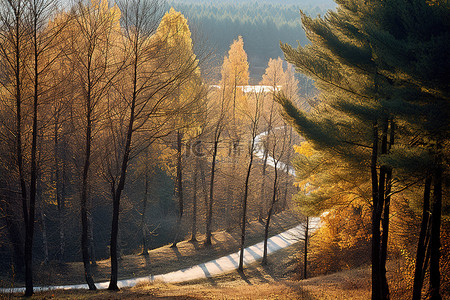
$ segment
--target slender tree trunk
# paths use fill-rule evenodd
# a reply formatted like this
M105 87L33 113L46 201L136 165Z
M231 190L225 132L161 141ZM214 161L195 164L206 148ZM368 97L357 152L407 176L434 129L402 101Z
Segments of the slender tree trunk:
M389 299L390 295L389 288L387 280L386 271L387 252L388 244L390 213L390 204L391 196L390 196L392 184L392 167L384 167L385 173L386 172L384 186L385 184L385 190L383 193L383 199L379 201L384 203L384 209L382 223L383 232L382 233L380 251L380 267L381 273L382 287L383 299ZM394 120L386 121L383 130L382 150L382 154L387 154L392 146L394 145L395 125ZM390 123L390 129L389 144L388 146L387 138L389 125Z
M383 222L384 224L384 218L382 221L383 208L385 204L385 198L384 200L386 178L387 172L387 168L383 166L380 167L379 182L378 188L379 190L379 195L378 204L376 210L377 215L376 217L377 223L376 223L378 234L378 244L376 245L379 256L378 261L379 264L378 269L379 274L378 278L381 289L381 293L380 295L381 299L389 299L389 291L385 289L387 288L387 283L385 265L382 258L382 240L381 231L380 227ZM383 228L383 236L387 229ZM386 240L387 238L387 230L386 232Z
M277 165L278 161L275 162L274 171L275 172L274 177L273 188L272 199L268 213L267 221L266 222L265 227L264 246L262 263L263 265L267 265L267 246L269 230L270 223L271 217L272 216L275 203L276 203L277 187L278 172Z
M127 133L123 156L121 164L120 175L118 183L116 188L114 181L112 185L113 207L113 215L111 229L110 251L111 261L111 275L108 290L112 290L116 291L120 289L117 284L118 278L118 261L117 250L118 240L119 222L120 204L121 194L125 186L126 174L131 150L131 146L134 122L135 120L135 110L137 95L137 60L134 64L133 91L131 102L129 122L127 128Z
M252 140L252 144L250 150L250 161L248 166L246 178L244 187L243 208L242 213L241 232L240 255L238 270L242 272L243 272L243 266L245 238L245 234L247 218L247 206L248 196L249 182L253 161L253 154L255 138L253 136Z
M88 228L89 232L88 236L89 242L90 264L94 267L97 266L96 259L95 243L94 236L94 230L93 209L93 199L91 198L89 199L88 218Z
M183 192L182 175L182 134L178 129L177 136L177 189L176 189L178 200L178 214L176 224L174 241L171 247L177 247L178 242L181 229L181 222L183 214L184 206Z
M383 299L389 299L390 297L389 287L388 285L386 273L387 273L386 266L387 257L388 237L389 229L390 199L391 197L387 195L384 201L384 206L382 222L382 227L383 231L382 231L380 255L380 263L381 279L382 287ZM385 194L389 195L390 191L391 191L390 187L390 183L392 179L392 169L388 168L386 172L386 190Z
M266 205L265 196L265 185L266 173L267 163L269 152L268 147L269 139L266 140L266 144L264 147L264 142L262 143L264 148L263 157L262 175L261 190L261 204L259 208L259 216L258 218L261 223L263 221L263 217L262 217L265 205ZM275 97L275 92L272 95L272 99L269 117L268 124L266 132L267 134L267 138L269 137L269 133L272 132L272 126L274 111L274 105L276 102ZM275 77L272 86L274 92L277 87L276 83L276 79ZM277 166L275 166L275 172L277 172ZM273 205L271 204L272 213L273 211ZM274 191L275 193L275 188Z
M177 188L179 203L179 217L180 223L182 218L184 210L184 200L183 185L183 181L182 174L183 176L182 153L182 135L181 131L178 131L177 136L177 150L178 154L177 159L177 178L178 190Z
M235 180L230 180L227 184L227 188L226 197L228 197L229 201L226 201L225 205L226 205L228 212L226 216L226 227L229 231L235 224L234 212L236 211L235 206L236 199L235 186ZM232 179L236 171L236 152L234 148L235 147L234 142L234 140L230 146L230 149L229 156L231 156L231 171L230 175Z
M429 174L425 181L424 194L423 201L422 218L419 239L417 248L415 270L412 300L420 300L424 280L423 276L425 268L424 265L426 251L427 247L426 242L429 221L430 211L430 199L432 178Z
M15 90L16 112L16 130L15 134L16 138L16 152L17 162L21 192L22 209L24 221L25 235L24 257L25 273L25 281L26 287L25 296L30 296L33 294L32 271L32 239L29 235L30 230L33 225L30 225L30 218L28 206L27 191L24 174L22 146L22 95L21 91L22 87L22 74L21 70L22 62L22 34L21 25L23 21L22 16L24 3L21 1L17 1L15 5L11 4L11 8L14 9L14 32L15 36L14 47L15 62L14 64Z
M439 267L440 259L440 245L441 247L440 238L441 217L442 199L442 177L443 171L441 154L438 152L442 151L440 143L438 140L437 146L435 174L434 175L434 185L431 227L430 250L430 281L429 292L431 300L438 300L442 299L440 292L440 265Z
M198 178L197 174L198 168L198 159L196 156L195 161L194 172L193 177L194 175L193 182L193 206L192 227L192 233L190 241L193 242L197 241L196 235L197 233L197 184Z
M303 275L303 279L307 279L307 265L308 249L309 231L309 217L306 217L305 237L304 242L304 266Z
M216 160L218 149L219 137L217 137L214 142L213 157L212 156L211 171L211 176L210 185L209 200L207 213L206 226L206 236L205 245L209 245L208 246L212 244L211 238L212 232L212 220L213 210L214 192L214 188L215 170Z
M423 266L422 274L422 278L425 278L426 271L428 267L431 253L430 243L431 235L431 229L432 215L430 214L427 226L427 229L425 241L425 247L426 251L425 256L425 260Z
M287 205L287 198L290 180L289 177L289 169L288 165L286 165L285 170L284 191L283 194L282 202L283 200L282 207L284 209L286 209Z
M371 247L372 261L372 300L377 300L381 299L380 265L379 261L380 259L380 220L378 216L379 207L378 184L377 162L378 154L378 126L377 122L374 122L373 127L373 140L372 145L371 168L372 194L373 203L372 212L372 243Z
M373 143L371 167L372 179L373 206L372 223L372 299L389 299L389 289L386 276L386 262L389 220L389 198L387 198L385 193L391 189L387 184L387 180L391 175L388 174L392 172L387 166L381 166L379 177L377 183L377 175L378 141L378 125L375 121L373 125ZM383 122L381 144L381 154L387 154L388 145L387 138L389 126L388 120L386 118ZM383 236L381 236L381 224L383 224ZM384 218L382 221L383 209L384 207ZM393 130L392 132L392 143L393 141Z
M258 217L259 222L262 222L263 220L263 213L265 205L265 187L266 171L268 155L268 151L265 146L264 151L263 159L262 174L261 188L260 197L259 216Z
M55 188L55 193L57 204L58 213L59 233L59 261L61 264L64 260L65 239L64 220L64 202L63 198L61 194L62 193L61 188L61 177L59 165L59 140L58 125L58 121L56 118L54 129L54 147L55 181L56 181Z
M148 231L147 233L146 218L146 214L148 198L148 192L149 184L148 173L148 169L146 165L145 178L145 189L143 201L143 209L142 213L141 222L142 239L143 249L141 255L149 256L148 250L147 237ZM146 151L146 155L147 157L147 153Z
M290 180L289 179L291 175L289 173L289 168L288 163L290 162L291 152L293 150L288 150L287 152L285 172L285 183L283 201L281 208L282 210L286 209L287 205L287 196L289 184ZM287 145L290 146L292 141L293 129L291 128L290 127L289 138ZM286 124L284 127L286 132Z
M112 184L113 204L113 215L111 229L110 249L111 265L111 271L110 282L107 290L112 290L116 291L120 289L117 284L118 278L118 244L119 224L120 204L121 194L123 190L125 185L126 173L131 147L131 142L134 119L134 101L133 101L129 126L128 128L127 137L124 156L122 162L120 177L119 181L116 188L115 182Z
M41 204L40 210L41 224L42 235L43 243L44 260L44 264L47 265L49 261L49 255L48 244L47 231L45 218L44 207L43 208Z
M42 194L41 181L41 177L39 173L38 177L37 186L37 199L39 202L39 210L41 222L41 230L43 243L44 263L46 265L48 264L49 260L49 253L47 229L46 219L45 212L45 207L43 201Z
M30 197L28 217L28 223L26 226L25 249L25 256L26 276L25 280L26 286L25 296L31 296L33 293L32 266L33 260L32 256L33 252L34 228L35 219L36 201L37 177L37 139L38 103L39 92L38 89L39 84L38 61L37 34L36 19L34 19L33 25L34 69L34 77L33 113L32 136L31 152L30 193Z
M205 208L209 207L208 206L208 196L207 187L206 176L205 174L203 161L202 159L200 166L200 177L202 188L204 203Z
M120 193L117 193L116 189L114 184L112 190L113 192L113 213L111 233L110 247L111 267L111 275L108 290L119 290L117 285L118 277L118 259L117 255L118 233L118 227L120 207Z
M97 290L93 280L91 267L90 263L89 246L89 235L88 206L87 202L88 194L88 177L90 165L91 148L92 132L91 108L90 93L90 88L88 92L87 103L87 123L85 141L85 154L82 178L82 186L80 206L81 213L82 233L81 239L81 243L83 262L85 274L85 279L88 285L90 290Z

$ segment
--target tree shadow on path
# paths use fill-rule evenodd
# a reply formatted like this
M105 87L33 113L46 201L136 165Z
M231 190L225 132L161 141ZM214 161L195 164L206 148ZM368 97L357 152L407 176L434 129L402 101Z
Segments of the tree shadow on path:
M243 280L249 285L253 285L248 278L246 274L242 271L239 270L237 271L241 278Z

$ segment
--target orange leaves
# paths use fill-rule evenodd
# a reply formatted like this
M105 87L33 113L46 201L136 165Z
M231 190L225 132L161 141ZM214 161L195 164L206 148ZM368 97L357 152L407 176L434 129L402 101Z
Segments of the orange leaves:
M332 211L327 215L321 218L322 226L314 235L311 239L311 269L316 275L329 273L360 266L366 263L370 260L370 212L365 208L358 206L350 206L337 209Z

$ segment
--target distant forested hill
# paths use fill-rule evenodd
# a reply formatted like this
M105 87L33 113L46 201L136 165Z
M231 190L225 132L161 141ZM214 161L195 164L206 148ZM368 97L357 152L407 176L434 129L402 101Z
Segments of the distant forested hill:
M323 15L329 9L334 8L334 2L330 0L311 0L297 1L287 0L269 1L233 0L217 1L195 0L171 0L168 5L180 11L188 18L191 29L198 30L214 51L220 63L233 40L242 34L244 41L244 47L248 55L252 80L256 82L260 80L270 58L283 57L279 45L279 41L295 45L298 41L303 45L308 43L301 25L299 10L314 16L319 14Z
M263 3L279 4L286 5L296 5L303 6L308 5L315 6L334 7L335 5L334 0L175 0L178 2L200 4L212 4L214 5L226 3L236 4L245 3L256 3L254 2Z

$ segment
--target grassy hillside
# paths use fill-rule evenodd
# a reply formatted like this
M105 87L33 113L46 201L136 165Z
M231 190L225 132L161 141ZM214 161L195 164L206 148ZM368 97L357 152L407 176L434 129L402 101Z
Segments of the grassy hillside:
M298 252L300 245L293 245L270 256L269 266L261 266L258 262L245 269L244 273L234 272L213 278L180 284L166 284L162 283L144 284L131 288L123 289L119 292L100 291L94 292L82 290L62 291L53 291L42 293L38 293L32 298L37 299L299 299L308 300L331 299L368 299L370 295L370 269L366 268L341 272L334 274L299 281L295 280L296 271L294 267L298 257Z
M119 262L119 279L125 279L150 275L163 274L188 267L220 257L238 251L240 240L240 228L235 228L228 232L226 231L215 232L213 235L213 244L210 248L203 245L204 237L200 236L197 242L184 241L179 243L177 248L171 248L170 245L151 250L148 257L136 254L122 256ZM34 266L35 273L34 276L35 285L38 286L85 283L84 279L83 266L81 262L77 262L62 264L55 262L47 265L40 264ZM271 236L292 228L300 222L299 218L292 213L285 212L276 215L271 223ZM248 225L246 241L246 245L251 245L263 240L264 230L263 224L255 221ZM94 267L94 280L98 282L109 280L110 268L110 260L106 259L97 262L97 266ZM14 278L5 273L0 275L0 287L23 286L22 282L15 282Z

